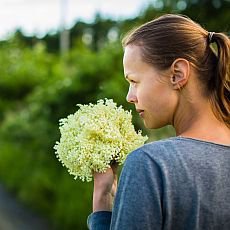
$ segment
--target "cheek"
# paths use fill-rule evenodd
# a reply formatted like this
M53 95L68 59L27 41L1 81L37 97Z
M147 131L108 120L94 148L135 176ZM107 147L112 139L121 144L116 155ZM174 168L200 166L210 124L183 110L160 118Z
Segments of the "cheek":
M140 86L138 89L137 94L138 97L142 103L147 104L153 100L155 96L155 89L150 85L152 84L145 84L144 86Z
M145 110L146 108L146 119L145 123L148 128L158 128L162 127L171 123L175 110L177 103L177 99L176 95L172 90L168 90L161 88L153 89L153 88L145 91L142 95L142 100L144 107Z

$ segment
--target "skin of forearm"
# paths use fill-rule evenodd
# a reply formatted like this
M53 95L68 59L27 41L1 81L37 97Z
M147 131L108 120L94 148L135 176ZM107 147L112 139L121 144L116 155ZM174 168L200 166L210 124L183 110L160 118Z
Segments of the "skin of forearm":
M104 193L94 192L93 197L93 212L100 211L112 211L112 209L114 197L111 193Z
M117 189L117 181L116 168L108 168L105 173L94 173L94 183L93 202L93 211L111 211L112 209L114 199Z

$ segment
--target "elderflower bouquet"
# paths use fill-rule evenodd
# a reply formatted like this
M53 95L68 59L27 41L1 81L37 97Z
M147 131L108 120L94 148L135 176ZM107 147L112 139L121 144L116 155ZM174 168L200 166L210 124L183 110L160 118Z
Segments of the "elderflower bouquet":
M92 171L101 172L105 172L110 166L111 162L116 162L120 165L125 161L126 157L131 151L140 146L147 140L147 136L142 136L140 130L137 134L132 123L131 111L125 111L121 106L119 107L110 99L106 99L104 100L100 100L95 104L84 105L78 104L79 110L73 114L69 115L68 117L60 120L60 129L61 137L54 147L57 156L64 166L68 168L68 172L83 181L92 181Z

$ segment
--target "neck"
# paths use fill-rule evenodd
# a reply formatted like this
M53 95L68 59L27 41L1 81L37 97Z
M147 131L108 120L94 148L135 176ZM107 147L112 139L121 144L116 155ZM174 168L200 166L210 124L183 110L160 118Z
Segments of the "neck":
M176 136L188 137L217 143L226 145L230 145L230 129L222 122L217 119L213 113L210 103L207 101L203 101L202 102L200 98L200 103L183 103L183 107L178 105L178 109L174 118L174 127L176 131Z

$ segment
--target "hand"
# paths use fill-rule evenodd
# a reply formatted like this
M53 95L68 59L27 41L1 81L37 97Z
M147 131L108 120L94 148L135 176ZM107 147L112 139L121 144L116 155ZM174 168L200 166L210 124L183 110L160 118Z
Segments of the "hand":
M107 169L105 173L102 173L94 172L94 184L93 203L93 211L111 211L112 209L113 202L117 189L117 171L118 165L114 163L111 167Z

